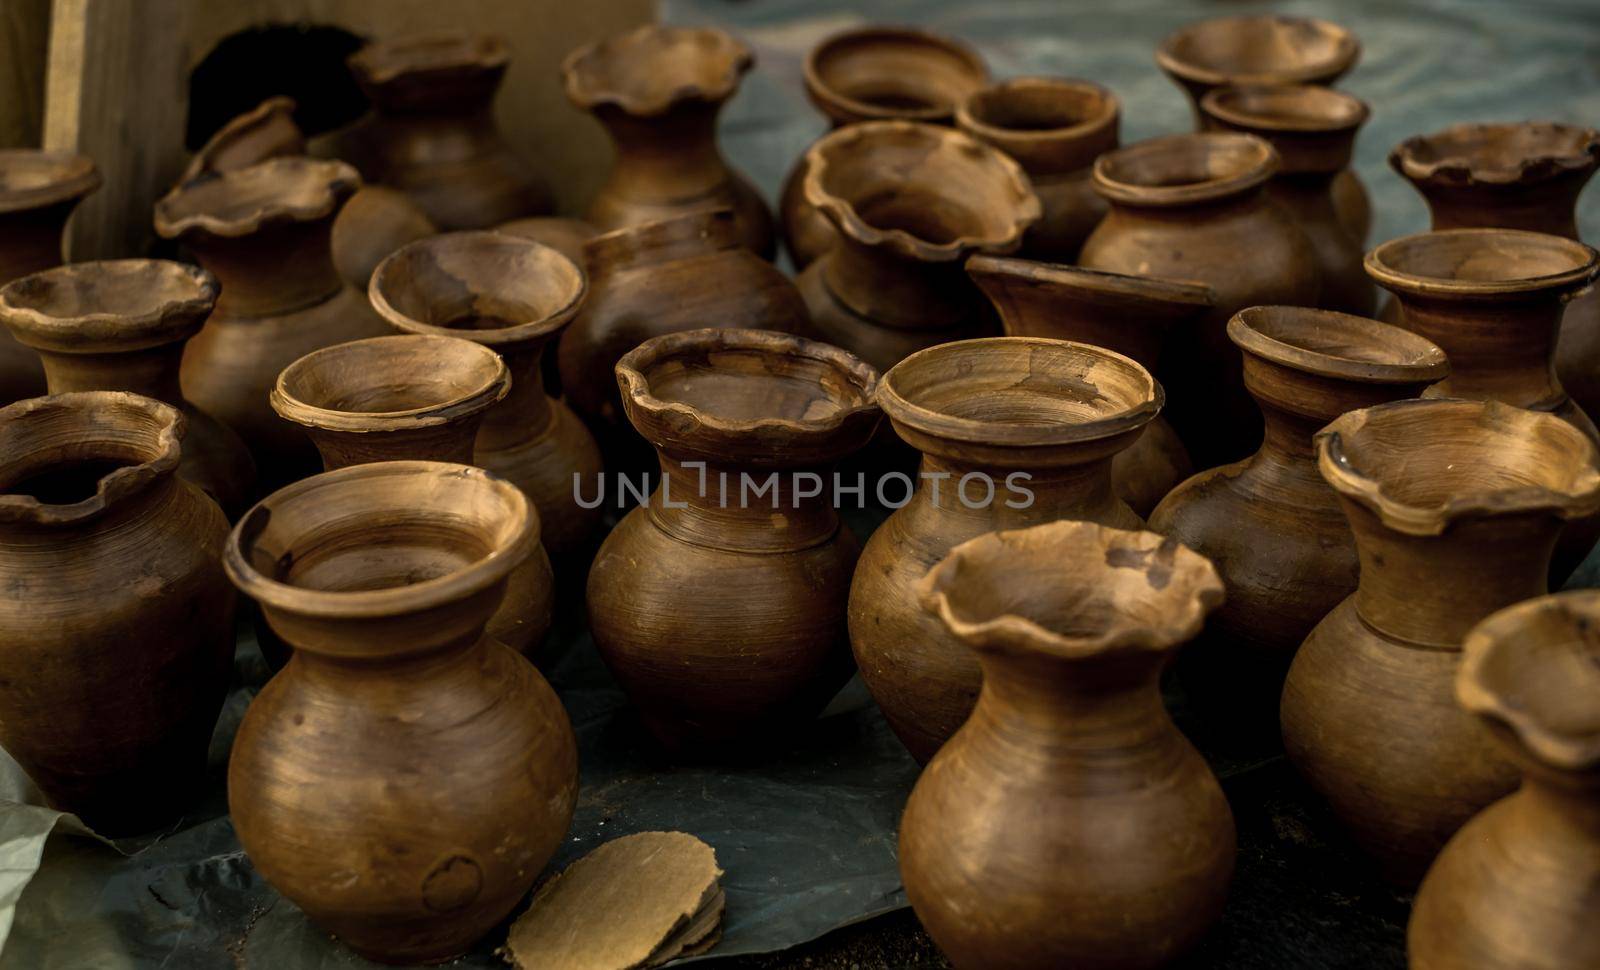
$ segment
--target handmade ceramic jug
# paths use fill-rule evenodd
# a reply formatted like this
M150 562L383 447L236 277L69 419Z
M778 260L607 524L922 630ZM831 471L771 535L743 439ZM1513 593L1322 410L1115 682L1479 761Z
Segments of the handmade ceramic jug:
M480 469L439 462L403 461L359 465L317 475L278 491L247 513L228 541L225 560L230 579L260 604L273 630L295 648L291 661L252 700L235 737L227 774L231 822L254 868L317 925L368 959L407 964L444 962L462 953L517 907L567 832L577 796L577 756L573 732L558 697L530 663L483 631L513 572L538 546L538 521L520 489Z
M970 715L982 679L972 652L915 603L914 584L954 546L987 532L1066 519L1086 520L1123 528L1142 528L1143 522L1115 492L1111 481L1113 456L1131 446L1162 408L1162 389L1142 367L1122 355L1085 344L1030 337L998 337L943 344L910 356L883 376L877 400L900 438L922 454L916 482L896 471L874 484L878 502L896 509L867 541L849 593L850 640L862 677L896 733L918 760L925 763Z
M67 219L78 203L98 188L102 180L94 161L84 156L27 149L0 149L0 284L62 263L63 233ZM17 343L8 333L0 333L0 405L45 393L46 381L37 355Z
M1091 188L1091 167L1098 156L1119 147L1120 101L1111 91L1089 81L1046 77L1011 78L970 94L956 112L958 129L1005 152L1023 167L1041 204L1042 218L1028 230L1020 253L1032 259L1073 263L1085 241L1104 216L1108 205Z
M1336 495L1319 474L1313 438L1323 426L1348 411L1415 396L1449 372L1446 356L1435 344L1406 330L1365 318L1302 307L1264 306L1241 310L1229 323L1228 334L1242 354L1245 384L1264 416L1265 434L1259 449L1244 461L1200 472L1170 492L1150 517L1150 529L1170 536L1214 562L1228 595L1201 635L1177 661L1191 703L1210 723L1253 749L1277 747L1279 701L1287 668L1300 644L1320 620L1357 588L1358 567L1355 543Z
M955 967L988 970L1056 970L1067 967L1158 968L1193 947L1220 915L1235 863L1235 826L1227 800L1205 761L1174 725L1163 706L1158 680L1164 664L1222 599L1222 585L1208 561L1169 538L1082 522L1056 522L1027 529L987 534L954 547L917 585L918 598L954 639L971 649L983 671L983 688L971 717L925 768L907 802L899 834L900 868L908 897L921 923Z
M1217 294L1214 310L1205 321L1174 336L1165 366L1157 371L1172 397L1169 418L1199 468L1211 467L1247 456L1261 440L1261 417L1243 386L1239 354L1226 337L1226 321L1239 310L1252 305L1315 305L1320 286L1315 250L1295 222L1265 194L1264 187L1278 170L1278 155L1269 143L1253 136L1235 133L1205 133L1154 138L1102 156L1094 164L1093 185L1110 203L1110 212L1085 242L1079 261L1085 268L1205 283Z
M360 184L356 171L344 163L283 156L232 171L211 173L179 185L155 204L155 228L163 237L180 240L220 282L221 290L209 319L185 349L180 376L185 397L241 435L254 457L259 484L267 488L303 477L320 467L315 450L301 430L280 420L271 410L267 399L281 369L311 350L353 339L384 334L388 330L359 293L344 284L330 257L330 230L339 209Z
M1321 282L1319 304L1322 308L1370 317L1376 309L1376 290L1363 268L1364 246L1338 217L1334 187L1340 174L1348 172L1357 132L1370 113L1367 105L1356 97L1327 88L1308 85L1244 85L1213 89L1199 103L1212 128L1256 135L1272 144L1281 162L1277 173L1267 185L1267 195L1289 211L1314 248Z
M585 247L587 242L600 234L596 228L583 220L550 216L541 216L512 220L497 226L495 230L528 239L553 248L582 268L586 265Z
M869 120L900 120L949 125L961 100L988 82L988 70L980 55L960 39L915 27L875 25L849 28L827 36L807 53L801 73L808 98L834 128ZM804 197L807 156L803 154L785 178L780 197L779 214L786 246L798 271L829 250L837 240L837 228Z
M1319 470L1338 494L1355 536L1361 572L1356 592L1333 609L1307 636L1288 673L1280 706L1286 754L1388 879L1413 887L1446 840L1472 815L1516 786L1516 769L1452 696L1463 636L1484 617L1505 606L1546 593L1550 557L1564 522L1600 509L1600 472L1592 439L1559 418L1493 401L1412 400L1350 412L1330 424L1317 438Z
M839 229L839 242L802 272L796 282L809 310L813 330L827 341L847 349L882 372L918 350L940 343L999 332L992 310L962 269L964 258L976 252L1010 253L1020 245L1025 231L1040 219L1041 207L1020 167L1006 155L957 131L914 122L876 121L845 126L823 137L808 151L805 197Z
M966 271L997 308L1006 335L1074 340L1115 351L1153 372L1167 335L1175 328L1192 325L1212 309L1215 295L1203 284L1100 272L1066 265L979 254L967 260ZM1188 454L1164 417L1158 415L1132 445L1112 458L1114 491L1140 516L1147 516L1167 493L1190 475L1193 469Z
M237 434L184 399L179 386L179 370L185 343L200 330L218 298L218 283L210 273L192 266L163 260L119 260L68 265L24 277L0 289L0 322L22 344L40 354L51 394L103 390L130 391L168 404L183 412L187 425L177 474L211 496L231 519L244 512L254 497L255 468L248 450Z
M7 675L0 679L0 741L57 809L72 813L104 836L133 835L174 820L198 795L204 778L207 750L228 683L234 649L234 595L220 563L228 524L217 505L177 475L184 420L177 408L126 392L93 391L31 399L0 409L0 577L7 594L0 602L0 651Z
M1509 967L1537 967L1543 970L1586 970L1600 964L1600 930L1593 917L1600 905L1600 672L1595 631L1600 623L1600 593L1577 591L1516 604L1491 616L1467 634L1455 691L1463 708L1480 719L1523 772L1522 788L1471 819L1443 849L1418 891L1407 933L1409 965L1416 970L1498 970Z
M851 675L845 620L846 596L861 545L836 511L831 466L869 441L879 421L879 410L872 402L878 374L840 349L787 334L740 329L703 329L653 337L623 357L615 369L629 420L660 453L660 481L646 503L629 512L603 543L589 575L586 599L595 646L648 728L667 750L688 758L770 751L775 740L809 722Z
M412 243L384 260L373 276L369 292L374 308L400 331L468 339L499 352L511 373L510 393L485 414L475 442L474 463L508 479L526 492L537 508L544 544L559 576L578 576L600 520L601 508L583 508L576 499L576 486L596 482L602 471L601 456L593 438L565 404L546 395L540 362L546 348L579 311L587 294L584 274L573 262L547 246L506 234L483 231L449 233Z
M602 231L664 219L693 209L729 207L734 211L742 243L769 260L776 246L771 214L755 188L722 157L716 141L716 117L755 61L746 45L718 29L648 25L575 50L562 65L567 96L578 108L591 112L606 129L616 147L616 161L605 183L589 206L586 219Z

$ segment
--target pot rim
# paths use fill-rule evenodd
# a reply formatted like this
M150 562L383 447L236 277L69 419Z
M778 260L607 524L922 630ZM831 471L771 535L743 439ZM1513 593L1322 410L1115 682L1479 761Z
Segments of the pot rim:
M1476 185L1506 186L1543 181L1570 173L1584 172L1593 173L1600 164L1600 130L1584 126L1548 121L1525 121L1521 122L1469 123L1453 125L1431 133L1413 136L1398 143L1388 155L1390 167L1412 182L1467 187ZM1547 151L1533 152L1506 165L1496 165L1465 150L1444 154L1428 161L1418 157L1424 150L1439 143L1483 141L1491 134L1515 132L1519 130L1542 135L1559 135L1573 138L1575 148L1567 149L1555 144Z
M346 64L368 85L383 85L403 78L476 69L486 71L506 67L510 59L509 45L498 35L460 30L443 29L420 32L398 37L373 39L346 58ZM452 58L418 59L415 52L426 49L448 49L456 53Z
M43 182L26 187L11 189L0 188L0 215L40 208L83 198L98 189L103 183L103 177L93 159L82 154L25 148L0 149L0 172L21 170L41 173L46 177Z
M1121 101L1110 89L1091 80L1064 76L1028 75L996 81L972 92L956 107L955 118L957 128L992 144L1001 145L1008 143L1030 145L1064 142L1085 138L1115 127L1120 119ZM1026 89L1039 89L1088 94L1100 100L1101 111L1093 116L1072 124L1048 128L1023 128L1002 126L986 120L973 113L974 103L986 97L1004 96Z
M221 286L212 274L199 266L161 259L120 259L65 264L19 278L0 288L0 323L13 332L18 342L38 350L70 354L88 354L129 351L164 345L187 339L199 330L214 307ZM87 282L91 288L107 277L122 275L136 279L151 278L187 292L183 295L169 294L132 312L109 307L66 315L49 312L25 301L31 292L56 284L70 286L74 281Z
M936 49L966 63L979 87L990 77L989 68L977 51L961 39L917 26L896 24L875 24L842 29L830 34L808 50L802 62L802 80L808 95L821 104L825 114L850 116L854 121L875 120L903 120L939 122L954 118L958 104L920 108L893 108L847 96L826 82L820 69L820 60L842 44L868 42L877 39L889 39L903 43L908 41Z
M1041 282L1069 288L1091 300L1097 296L1108 296L1124 303L1135 302L1157 308L1193 313L1213 308L1216 303L1216 291L1207 283L1169 278L1119 273L1069 264L1034 260L1021 257L979 253L966 260L968 276Z
M271 225L312 222L331 217L363 183L356 169L342 161L301 156L277 156L239 169L223 172L208 171L173 188L155 204L154 225L161 237L171 239L198 233L229 239L252 235ZM276 180L288 183L274 191L264 192L255 206L221 216L215 208L205 208L194 198L198 192L219 181L224 188L253 186L265 182L270 186Z
M263 100L254 108L233 117L214 133L194 155L179 181L180 185L208 172L231 170L271 158L303 155L306 147L304 135L293 120L293 112L299 107L294 99L284 95L274 95ZM231 165L225 169L216 167L217 156L255 132L264 130L280 119L287 129L295 133L295 139L282 145L271 146L268 152L243 165Z
M681 27L658 24L647 24L626 32L615 34L572 50L562 62L561 69L566 97L578 108L589 111L605 108L615 108L632 117L655 117L666 113L681 104L694 101L717 105L726 101L740 85L742 78L754 65L754 55L748 46L728 32L713 27ZM607 60L624 56L637 57L650 55L639 53L640 46L670 39L694 40L714 46L716 54L724 59L716 79L705 83L689 82L676 87L639 94L621 90L609 83L606 74Z
M1424 337L1406 329L1369 318L1319 308L1279 305L1261 305L1242 309L1228 321L1226 332L1231 341L1245 352L1298 371L1354 382L1392 384L1437 382L1449 375L1450 367L1445 351ZM1365 359L1316 349L1287 341L1261 328L1269 322L1285 323L1313 336L1317 331L1334 330L1366 342L1374 349L1389 352L1388 359Z
M1200 101L1201 110L1207 116L1239 129L1286 134L1339 134L1358 130L1370 118L1370 107L1366 102L1350 93L1324 86L1311 84L1258 84L1245 83L1223 85L1207 92ZM1332 112L1324 115L1269 115L1250 111L1238 105L1238 100L1253 95L1287 95L1297 101L1339 106L1344 109L1343 117L1335 117Z
M1352 32L1343 26L1321 18L1268 14L1217 17L1191 22L1167 35L1156 48L1155 57L1158 67L1171 76L1199 85L1219 85L1243 82L1290 82L1330 84L1353 68L1361 53L1361 44ZM1232 73L1195 63L1180 56L1177 51L1180 42L1201 30L1227 29L1240 24L1260 21L1274 21L1308 26L1334 40L1334 53L1324 60L1307 62L1298 67L1256 73L1246 72Z
M1258 136L1240 132L1194 132L1150 138L1098 156L1092 168L1092 185L1097 193L1111 202L1141 207L1175 207L1219 200L1242 194L1263 186L1277 173L1280 166L1278 153L1271 143ZM1223 176L1178 184L1144 185L1120 179L1113 174L1114 167L1142 156L1159 156L1180 145L1200 143L1222 145L1225 141L1249 150L1254 155L1239 171Z
M1403 236L1380 244L1368 252L1364 260L1365 271L1378 284L1399 294L1437 298L1469 298L1511 296L1566 289L1579 289L1591 282L1600 271L1600 253L1583 243L1563 237L1523 230L1492 228L1466 228L1430 231ZM1497 280L1466 280L1409 273L1394 267L1393 255L1408 248L1435 244L1454 239L1498 241L1503 245L1539 246L1569 254L1576 265L1571 269L1554 273Z

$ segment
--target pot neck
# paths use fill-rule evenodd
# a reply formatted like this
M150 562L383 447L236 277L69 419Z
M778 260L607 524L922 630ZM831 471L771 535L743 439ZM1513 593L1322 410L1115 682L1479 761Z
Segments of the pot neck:
M1396 297L1403 309L1405 328L1431 340L1447 353L1451 367L1449 375L1436 386L1438 395L1448 397L1497 400L1532 410L1554 410L1568 399L1555 374L1552 358L1565 305L1558 293L1531 294L1520 301L1477 301L1465 299L1434 299L1400 292Z
M1586 171L1563 175L1529 184L1456 186L1414 181L1413 185L1424 198L1429 208L1432 230L1464 228L1504 228L1540 232L1575 240L1579 238L1576 217L1576 201L1593 173Z
M515 344L494 345L506 364L511 380L511 386L505 398L484 413L478 444L486 451L496 451L543 435L557 417L553 404L545 389L542 362L546 346L557 335L553 333L537 339Z
M678 458L658 450L662 482L651 495L647 508L650 521L658 528L677 539L697 545L747 553L783 553L809 548L826 542L838 532L839 520L833 501L833 468L784 468L773 471L744 467L731 463Z
M331 231L334 216L303 222L273 223L245 236L231 238L197 234L189 243L203 267L216 275L221 287L213 315L220 318L256 318L285 315L317 305L334 297L344 285L333 262L331 251Z
M610 178L613 183L627 183L630 196L655 204L673 204L710 195L729 181L732 175L716 143L715 126L722 105L693 101L678 104L663 115L648 117L634 117L614 108L601 109L596 114L616 145L616 162Z
M1576 839L1588 840L1600 848L1600 792L1592 787L1578 787L1560 780L1548 780L1535 774L1525 776L1522 788L1514 797L1517 801L1521 822L1546 838L1562 833Z
M912 502L948 518L971 520L974 535L1007 525L1053 521L1064 518L1100 521L1113 514L1119 504L1112 483L1112 457L1108 455L1073 464L1051 467L971 463L926 453L921 457ZM965 490L960 486L963 477L978 475ZM994 493L991 499L985 481L993 481Z
M154 347L124 352L89 354L71 354L40 350L39 354L44 367L49 394L83 391L108 390L130 391L177 407L184 406L179 377L184 341Z
M1317 468L1315 435L1330 422L1347 412L1420 395L1428 385L1425 381L1394 383L1354 380L1313 373L1271 360L1252 352L1242 353L1244 385L1259 407L1265 425L1263 443L1255 458L1281 468L1293 468L1296 474L1315 485L1317 494L1332 496Z
M482 415L475 414L468 417L429 427L392 431L375 431L361 432L306 429L323 460L324 472L354 465L385 461L425 460L473 465L475 435L482 423Z
M893 253L884 247L867 245L842 233L840 238L821 265L822 279L832 296L854 313L883 326L908 330L934 330L952 328L971 318L980 296L957 261L925 261Z
M0 284L61 264L63 237L66 221L77 201L0 214Z

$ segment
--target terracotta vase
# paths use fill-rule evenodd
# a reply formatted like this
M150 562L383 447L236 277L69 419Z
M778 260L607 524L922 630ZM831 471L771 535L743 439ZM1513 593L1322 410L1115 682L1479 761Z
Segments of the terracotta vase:
M546 395L540 362L546 348L581 309L587 289L584 274L575 264L549 247L500 232L451 232L414 243L385 259L374 274L369 292L374 308L395 327L406 332L467 339L497 351L504 360L512 376L510 394L484 414L474 447L474 462L520 486L536 506L544 545L560 576L580 576L603 510L579 506L575 487L596 481L602 473L602 459L592 436L565 404Z
M1156 138L1101 156L1094 165L1094 186L1110 203L1110 211L1085 244L1079 259L1084 268L1205 283L1217 294L1213 313L1199 325L1176 334L1159 374L1173 401L1168 416L1198 467L1207 468L1245 457L1261 442L1261 416L1243 386L1240 356L1226 336L1226 323L1238 310L1255 305L1315 305L1320 286L1315 250L1295 222L1263 192L1266 184L1278 171L1278 155L1269 143L1253 136L1235 133L1205 133Z
M958 105L971 93L987 83L989 72L980 55L960 39L915 27L878 25L849 28L827 36L807 53L801 73L808 98L833 128L868 120L901 120L950 125ZM807 157L803 154L786 176L781 192L779 212L786 247L797 270L801 270L830 249L837 240L837 228L804 197Z
M908 897L920 921L955 967L989 970L1056 970L1067 967L1158 968L1193 947L1220 915L1235 863L1235 826L1227 800L1206 762L1177 729L1163 707L1159 673L1175 650L1199 630L1207 612L1222 600L1222 585L1209 562L1169 538L1082 522L1056 522L1027 529L987 534L954 547L917 585L918 598L954 639L970 648L983 670L983 688L971 717L925 768L907 802L899 834L900 868Z
M944 342L998 333L993 311L961 268L966 257L976 252L1010 253L1020 245L1025 231L1040 219L1041 207L1020 167L1006 155L957 131L914 122L876 121L846 126L823 137L809 149L805 197L840 230L839 243L802 272L796 282L809 310L813 330L829 342L847 349L882 372L916 351Z
M235 432L185 400L179 388L179 370L185 343L200 330L218 298L218 283L210 273L192 266L161 260L121 260L68 265L24 277L0 289L0 322L23 345L37 352L42 360L51 394L85 391L130 391L169 404L182 412L187 425L177 474L209 495L231 519L242 513L254 497L255 466L244 443Z
M495 227L496 231L507 233L540 243L556 250L582 268L586 265L585 245L600 232L584 220L549 216L513 220Z
M388 331L360 294L343 283L331 259L330 230L340 208L360 183L353 168L340 162L286 156L184 182L156 203L155 228L162 236L181 241L222 285L214 310L199 333L186 346L181 369L182 390L187 399L240 434L254 457L259 483L265 490L314 472L321 465L307 436L272 413L267 398L281 369L311 350Z
M696 208L733 208L743 244L769 260L776 248L772 217L756 189L722 157L716 141L717 116L755 61L746 45L718 29L648 25L575 50L562 65L567 96L578 108L592 113L609 134L616 148L616 163L588 209L587 220L602 231L661 220Z
M1409 965L1416 970L1498 970L1510 967L1536 967L1542 970L1584 970L1600 965L1600 936L1593 915L1600 906L1600 674L1593 631L1600 620L1600 593L1581 591L1536 600L1503 609L1472 629L1465 642L1455 691L1462 706L1486 725L1523 774L1522 788L1474 817L1444 848L1419 890L1407 932Z
M1130 447L1162 408L1162 389L1141 366L1122 355L1085 344L1029 337L995 337L933 347L907 358L883 376L877 399L898 435L923 455L915 486L904 473L891 473L875 485L879 502L896 509L868 540L850 590L849 636L862 677L897 735L918 760L925 763L967 718L977 697L982 675L972 652L915 603L914 587L930 567L958 544L990 531L1034 525L1061 519L1085 520L1123 528L1140 528L1144 523L1112 489L1112 461L1116 454Z
M831 472L834 463L868 443L881 417L872 400L878 374L838 348L767 330L704 329L653 337L623 357L615 369L629 419L660 453L661 478L646 504L632 509L604 542L589 574L587 598L591 632L601 656L651 732L666 749L684 758L771 753L772 745L813 718L851 675L845 618L847 591L861 546L836 510Z
M233 827L255 870L317 925L366 958L405 964L446 961L462 953L516 908L566 834L574 808L578 784L575 739L559 698L530 663L483 632L513 572L538 546L537 520L520 489L479 469L437 462L403 461L358 465L314 476L276 492L249 512L228 540L225 563L233 583L260 603L273 629L294 647L293 658L252 700L237 732L228 769L228 800Z
M62 263L63 233L67 219L78 203L100 186L102 179L94 162L85 156L25 149L0 149L0 284ZM0 332L0 405L46 393L44 370L36 354L16 343L9 334Z
M1336 491L1354 533L1360 564L1359 587L1311 631L1289 669L1280 708L1287 755L1388 879L1413 887L1447 839L1472 815L1516 786L1516 771L1474 719L1456 705L1453 692L1463 636L1482 619L1502 607L1546 593L1550 557L1564 522L1600 510L1600 477L1595 446L1586 435L1557 417L1490 401L1424 400L1391 403L1345 414L1317 436L1319 470Z
M980 254L967 260L966 271L996 306L1006 335L1073 340L1112 350L1131 358L1148 371L1153 371L1168 334L1175 328L1192 325L1213 308L1214 292L1203 284L1099 272L1071 266ZM1156 416L1132 445L1112 458L1114 491L1140 516L1147 516L1162 498L1194 471L1186 450L1163 416Z
M1023 167L1041 204L1042 218L1028 230L1020 253L1028 258L1066 263L1075 261L1084 242L1105 215L1108 205L1091 187L1091 168L1097 156L1116 149L1119 143L1120 101L1111 91L1089 81L1049 77L1012 78L972 93L957 110L956 126L968 135L1002 150Z
M1355 543L1336 495L1318 472L1313 438L1324 425L1349 411L1418 395L1450 370L1444 352L1428 340L1402 329L1365 318L1309 308L1266 306L1244 309L1229 322L1229 336L1242 353L1245 385L1258 403L1266 424L1261 448L1241 462L1201 472L1175 488L1150 515L1150 527L1211 559L1222 578L1228 595L1201 635L1178 660L1190 702L1214 728L1268 750L1278 745L1278 712L1284 677L1297 648L1319 621L1357 588L1358 567Z
M1340 174L1348 172L1357 132L1370 113L1366 104L1353 96L1327 88L1307 85L1225 87L1212 90L1200 102L1212 128L1256 135L1271 143L1281 159L1278 172L1268 184L1267 195L1287 210L1311 242L1316 255L1321 284L1319 305L1326 309L1370 317L1376 312L1376 288L1363 270L1364 246L1338 218L1334 185Z
M177 475L184 419L178 410L148 398L124 392L95 391L36 398L0 409L0 579L7 592L0 604L0 652L7 675L0 679L0 741L57 809L74 813L102 835L133 835L174 820L200 793L211 735L226 690L234 650L233 595L220 563L228 523L217 505Z

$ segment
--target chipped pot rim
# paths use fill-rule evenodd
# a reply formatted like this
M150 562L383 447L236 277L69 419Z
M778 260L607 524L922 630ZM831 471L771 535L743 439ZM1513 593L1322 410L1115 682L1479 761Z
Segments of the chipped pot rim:
M221 238L238 238L251 235L270 225L316 221L331 217L363 183L357 169L342 161L301 156L278 156L226 172L208 171L173 188L155 204L154 227L163 238L179 238L198 231ZM244 186L276 178L288 180L299 193L296 197L262 195L262 202L235 215L219 216L205 209L183 212L183 203L194 203L193 195L216 183Z
M1398 143L1388 155L1390 167L1412 182L1465 187L1475 185L1506 186L1543 181L1570 173L1593 173L1600 165L1600 130L1579 125L1548 121L1459 123L1428 134L1412 136ZM1508 134L1516 132L1565 136L1571 139L1571 146L1564 149L1554 145L1548 151L1535 151L1506 164L1494 164L1461 148L1464 143L1479 141L1492 134ZM1458 150L1439 153L1433 150L1442 145L1453 145ZM1423 154L1436 154L1433 159L1423 159Z
M633 117L652 117L664 114L681 104L694 101L717 104L727 100L737 89L743 77L754 65L754 54L746 44L726 31L710 27L683 27L654 24L648 24L582 46L568 53L561 66L565 93L574 106L590 111L606 107L615 108ZM715 78L708 82L689 82L671 88L639 94L619 89L606 78L607 60L627 55L640 56L638 46L671 39L692 40L711 45L722 60Z

